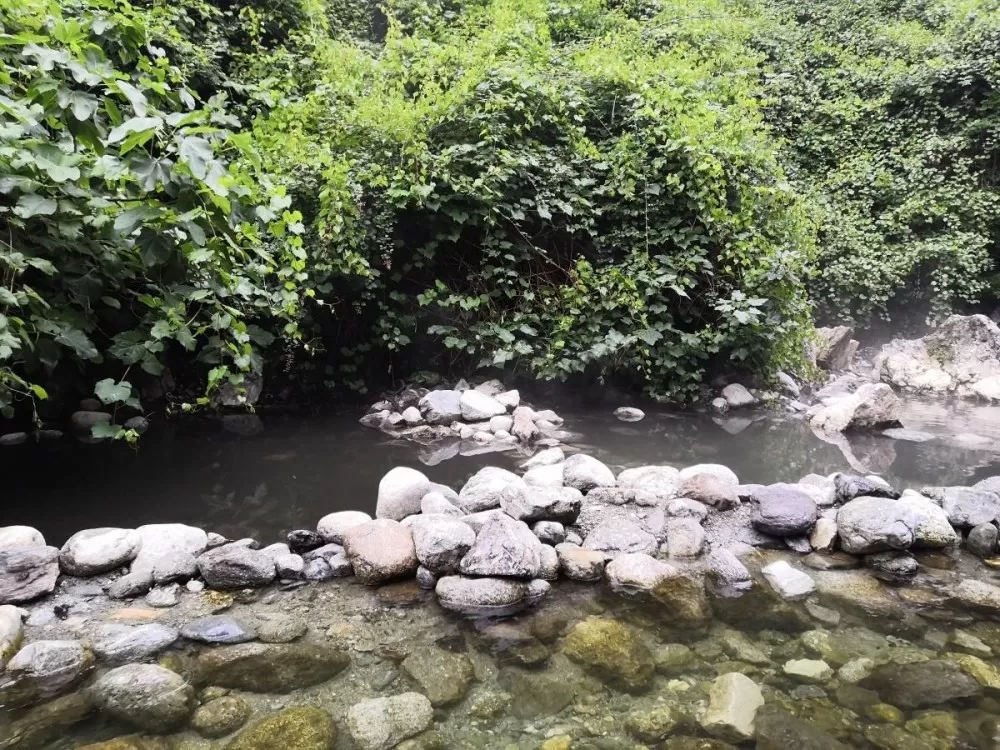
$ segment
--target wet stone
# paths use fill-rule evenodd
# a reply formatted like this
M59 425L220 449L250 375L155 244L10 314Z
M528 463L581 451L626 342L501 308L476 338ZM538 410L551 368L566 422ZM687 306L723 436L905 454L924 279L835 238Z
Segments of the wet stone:
M302 618L293 615L275 614L260 614L255 624L255 630L260 641L264 643L290 643L305 635L308 629L307 623Z
M331 750L336 742L337 734L336 727L330 714L321 708L310 706L285 709L266 717L246 728L226 746L226 750L318 750Z
M156 623L133 626L114 623L106 623L99 626L95 632L92 644L95 655L102 661L114 665L147 660L174 644L179 636L178 630Z
M860 558L840 552L832 552L824 553L814 552L801 559L802 564L815 570L845 570L854 569L860 567L863 561Z
M513 668L505 668L500 675L500 683L513 698L510 704L510 712L513 716L527 720L558 715L573 701L577 693L574 683L555 670L538 671Z
M607 618L591 617L577 624L564 639L562 646L563 653L584 668L612 685L630 692L638 692L648 688L653 676L653 655L635 631L617 620Z
M755 732L755 716L764 702L760 689L750 678L738 673L728 673L718 677L713 684L710 692L708 709L701 719L702 728L709 734L733 742L741 742L753 739Z
M300 643L271 645L251 643L225 646L200 653L196 660L195 667L201 683L262 693L286 693L323 682L335 676L349 665L351 659L342 651L326 646Z
M861 685L876 691L885 702L907 709L928 707L980 696L983 690L977 680L966 673L959 664L948 660L932 660L921 663L897 665L893 664L877 667Z
M181 627L181 635L188 639L212 645L245 643L257 639L257 633L250 627L234 617L223 615L217 615L194 620Z
M235 731L244 725L251 715L251 707L247 700L239 696L223 696L209 701L198 708L191 717L191 727L202 736L211 739L223 737Z
M468 690L474 676L472 663L465 653L452 653L435 647L417 648L402 663L402 670L419 685L420 689L435 707L447 705L461 700Z
M765 706L758 713L756 724L756 750L840 750L847 750L847 746L806 721L802 720L775 706Z
M996 554L997 550L998 536L998 531L997 526L992 523L987 523L975 526L970 531L966 539L966 547L969 552L981 558L989 558Z
M122 666L105 673L90 686L89 691L94 703L101 711L114 718L144 731L155 733L165 733L177 728L188 720L195 707L194 689L178 674L160 666L142 664Z
M388 750L396 746L403 740L418 734L429 726L433 718L433 709L429 700L419 693L412 692L385 698L369 699L356 704L350 708L345 719L347 729L355 743L361 750Z

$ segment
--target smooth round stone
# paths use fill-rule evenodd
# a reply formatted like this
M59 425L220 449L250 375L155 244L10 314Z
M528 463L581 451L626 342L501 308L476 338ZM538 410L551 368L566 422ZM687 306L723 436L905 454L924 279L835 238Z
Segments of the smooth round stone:
M265 643L288 643L297 639L306 634L308 627L305 621L297 616L279 614L269 615L261 615L256 622L256 629L259 640Z
M632 407L620 407L614 410L614 416L621 421L626 422L636 422L640 421L645 417L645 413L640 409Z
M191 725L201 736L211 739L224 737L244 725L251 714L251 707L247 700L239 696L222 696L206 703L198 708L194 713L191 720Z
M257 639L258 635L256 631L233 617L225 615L217 615L194 620L186 624L181 630L181 635L187 639L214 645L223 644L234 644L248 642Z
M69 538L60 551L60 565L63 571L70 575L83 576L97 575L115 569L135 559L143 542L137 530L116 528L96 528L80 531Z
M144 731L160 734L171 731L184 724L195 708L195 690L177 673L156 665L141 664L118 667L104 674L90 686L89 692L98 708L103 712L118 720Z

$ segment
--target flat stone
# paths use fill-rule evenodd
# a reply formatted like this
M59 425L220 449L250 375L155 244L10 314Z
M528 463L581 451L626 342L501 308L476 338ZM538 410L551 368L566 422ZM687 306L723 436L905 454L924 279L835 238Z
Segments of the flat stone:
M105 527L85 530L78 532L69 538L60 551L60 565L63 571L70 575L83 576L97 575L118 568L132 561L138 554L142 541L138 532L132 529L110 528Z
M180 635L176 629L157 623L152 623L134 626L115 623L104 623L97 627L92 642L93 651L100 660L113 665L144 661L155 656L175 643Z
M435 592L441 606L446 609L469 615L498 617L511 615L535 604L548 592L548 583L540 580L529 582L499 578L490 578L459 576L446 576L439 579L435 586Z
M798 600L806 597L815 591L816 587L815 583L809 575L794 568L785 561L781 560L765 566L761 571L765 578L774 590L783 598L787 600Z
M403 671L413 679L435 707L449 705L462 699L468 691L474 677L473 664L465 653L454 653L434 647L416 648L403 661L401 665Z
M227 615L215 615L190 621L181 628L180 634L187 639L213 645L242 643L256 640L258 636L254 629L235 618Z
M744 675L737 673L728 673L716 678L710 691L708 708L701 720L701 726L710 735L737 743L752 740L755 734L755 716L764 702L760 689L754 681Z
M324 682L343 671L350 663L350 659L343 651L327 646L303 643L277 644L244 643L239 645L222 646L200 652L195 663L195 671L201 683L220 687L264 693L287 693Z
M834 671L825 661L810 659L795 659L784 663L782 670L785 675L802 682L821 684L829 682L834 677Z
M584 547L604 552L611 558L624 554L639 553L652 554L658 548L657 538L636 522L622 516L611 516L600 522L587 536L584 542Z
M262 586L272 582L276 576L275 565L271 555L236 544L228 544L201 554L197 559L199 570L207 585L214 589L235 589Z
M362 750L390 750L406 739L422 732L432 723L434 711L430 701L421 693L411 692L389 697L368 699L355 704L348 710L345 721L348 732L356 745Z
M953 661L939 659L912 664L891 664L877 667L861 686L877 691L885 702L906 709L914 709L940 705L982 695L982 687L976 679L966 673L959 664Z
M377 519L351 529L344 538L344 546L358 580L367 585L376 585L393 579L412 575L419 565L411 531L398 522L387 519Z
M38 546L34 547L17 547L4 551L0 551L0 605L27 602L50 593L54 590L60 572L58 561L59 550L54 547Z

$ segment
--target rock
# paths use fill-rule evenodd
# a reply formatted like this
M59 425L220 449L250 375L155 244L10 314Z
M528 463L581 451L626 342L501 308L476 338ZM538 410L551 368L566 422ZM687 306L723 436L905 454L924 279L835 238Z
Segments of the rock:
M418 684L421 690L435 707L449 705L462 699L467 692L474 676L472 661L465 653L454 653L434 647L418 648L411 652L401 664L402 670Z
M701 719L701 725L707 734L737 743L752 740L755 734L755 716L764 702L760 689L754 681L744 675L735 672L721 675L713 683L709 696L709 707Z
M501 503L521 503L528 488L523 479L512 472L494 467L486 467L470 478L460 491L458 505L463 511L470 514L501 507Z
M680 575L678 569L672 565L658 560L646 553L634 553L618 556L607 564L605 572L608 584L615 593L626 595L649 593L664 580Z
M974 655L962 653L948 653L947 657L959 665L963 671L974 679L989 692L994 694L1000 691L1000 671L992 664Z
M966 529L986 523L1000 522L1000 495L989 492L961 487L926 487L921 490L921 494L939 502L947 515L952 526L962 529Z
M539 572L541 543L524 522L515 520L500 512L487 520L479 531L471 548L461 561L459 569L463 575L502 576L521 578L534 578Z
M626 422L637 422L645 418L645 413L640 409L632 407L620 407L614 410L614 416L621 421Z
M963 579L953 590L953 602L959 606L994 616L1000 615L1000 587L987 582L973 579Z
M152 566L152 578L154 584L163 584L178 581L187 581L197 574L198 570L197 561L194 556L182 551L177 551L176 554L161 556L154 560Z
M14 680L16 687L23 688L32 695L40 697L51 697L63 691L81 679L93 666L93 655L77 641L61 640L39 640L28 644L19 650L7 663L5 674Z
M736 409L753 406L757 403L757 399L743 386L737 383L733 383L722 389L721 396L726 402L729 408Z
M7 750L32 750L43 747L53 747L60 738L72 735L71 729L89 716L92 710L92 704L84 692L75 692L27 709L17 719L1 722L5 735L0 741L0 746Z
M419 409L415 405L407 408L402 412L402 416L405 423L412 426L420 424L424 421Z
M506 414L507 408L491 396L476 390L471 390L461 394L459 401L463 420L469 422L477 422L486 421L495 416Z
M235 589L267 585L276 578L276 571L273 559L265 553L234 544L228 544L204 553L197 558L199 570L207 585L214 589Z
M421 499L429 490L429 480L422 472L406 467L395 467L380 480L375 514L376 518L399 521L406 517L420 512Z
M195 690L177 673L156 665L140 664L117 667L102 675L88 689L95 705L103 712L115 719L152 733L166 733L178 728L186 722L195 708Z
M579 515L583 499L582 493L575 488L558 486L554 487L529 486L524 493L505 497L501 501L501 509L513 518L529 523L542 520L555 521L571 525ZM547 469L551 467L539 467Z
M731 469L724 465L720 464L698 464L682 469L679 473L679 480L683 482L695 476L702 474L710 474L735 486L739 486L739 480L736 474Z
M149 591L145 598L146 603L152 607L161 608L167 608L175 606L180 602L180 585L175 583L160 587L156 587Z
M992 557L996 554L998 545L998 531L997 526L991 523L986 523L975 526L971 529L966 539L966 547L970 553L984 559Z
M17 651L20 647L23 639L23 627L20 611L12 605L2 605L0 609L0 672L1 674L7 662Z
M92 642L93 651L100 660L115 665L144 661L153 657L176 642L180 634L176 629L157 623L151 623L134 626L115 623L103 623L97 627Z
M864 384L852 395L839 399L828 405L820 405L811 409L807 414L811 426L821 432L838 433L850 430L877 430L900 426L899 417L901 403L898 397L887 384Z
M327 542L319 533L308 530L294 530L289 532L286 538L290 552L299 555L322 546Z
M284 580L296 580L302 578L304 573L305 562L301 556L297 554L278 555L274 560L277 577Z
M53 591L59 574L58 554L59 550L53 547L37 546L33 547L17 547L4 551L0 551L0 604L14 604L30 601Z
M421 565L431 572L440 575L458 572L460 562L476 541L476 534L469 525L456 518L442 515L413 516L413 522L409 524L412 534L416 556Z
M911 490L906 490L895 506L900 518L913 530L914 536L913 546L917 548L943 548L957 546L961 539L951 525L947 514L944 509L927 498Z
M750 574L745 565L729 550L720 548L711 550L706 562L706 574L714 589L720 596L731 597L752 587L752 580Z
M553 581L557 580L559 576L560 566L558 556L555 549L547 544L543 544L540 551L540 564L538 578L545 581Z
M539 540L545 544L554 546L563 542L566 537L566 531L564 525L558 522L552 521L538 521L531 527L532 531Z
M14 446L26 443L28 439L28 434L25 432L13 432L0 435L0 446Z
M759 489L752 494L758 505L752 519L752 525L759 531L773 536L786 537L800 536L809 532L815 523L818 516L818 509L814 500L808 494L790 485L776 484Z
M643 491L662 498L675 497L680 480L680 472L675 468L668 466L644 466L623 470L617 478L617 485L623 488Z
M614 487L616 483L615 475L605 464L590 456L583 454L575 454L568 457L564 463L563 475L565 485L585 493L597 487Z
M846 325L826 328L816 328L818 338L816 352L816 362L819 367L829 371L837 371L846 370L850 368L852 358L857 349L858 343L852 340L854 330Z
M846 553L862 555L895 549L906 549L913 544L915 537L913 530L900 516L900 510L894 501L882 498L861 497L849 502L840 508L837 514L837 524L841 547Z
M842 504L862 496L895 499L900 498L900 493L883 481L868 477L839 473L834 476L834 486L836 501Z
M894 551L872 554L865 558L866 565L874 571L876 577L887 582L897 584L904 583L916 576L919 567L917 561L909 553Z
M446 609L469 615L501 617L511 615L537 603L548 592L548 584L544 581L525 582L500 578L476 578L464 576L447 576L439 579L434 589L440 605Z
M808 683L821 684L829 682L834 677L834 671L825 661L810 659L795 659L784 663L782 670L784 674L796 680Z
M216 615L192 620L181 628L180 634L187 639L213 645L242 643L256 640L258 636L254 629L235 618L227 615Z
M497 435L500 433L507 433L508 435L513 426L513 418L506 415L501 415L490 418L489 423L490 431Z
M519 406L514 409L512 414L514 422L511 433L515 438L524 443L528 443L538 437L539 431L534 421L534 412L530 409L523 406Z
M330 679L348 666L351 661L344 652L328 646L300 643L267 645L258 643L245 643L200 651L195 663L195 670L202 684L261 693L285 693L315 685Z
M616 620L608 618L590 617L574 626L564 639L561 649L564 654L603 681L629 692L640 692L649 686L653 677L653 656L647 646L631 628Z
M605 558L604 553L579 547L575 545L562 543L556 546L555 551L558 557L559 568L566 577L572 580L587 582L601 581L605 568Z
M667 547L668 555L671 559L696 557L700 555L705 543L705 533L700 523L692 518L677 518L667 521Z
M209 536L202 529L182 524L153 524L140 527L136 530L141 540L141 546L138 554L132 564L129 574L118 579L108 589L109 597L122 598L140 595L148 592L154 581L154 571L176 570L189 564L190 558L200 556L209 546Z
M805 598L815 591L816 585L812 578L807 574L794 568L782 559L764 567L761 571L767 581L776 592L784 599L793 601Z
M638 553L653 554L658 546L656 538L639 524L624 517L611 516L598 524L587 536L584 542L584 547L600 551L612 558L625 554Z
M677 709L666 706L661 706L648 711L635 711L628 715L625 722L626 729L631 735L644 742L655 743L666 739L679 724L683 723L686 718Z
M660 579L650 593L651 598L660 606L656 607L654 613L659 620L679 627L692 628L703 627L711 618L711 609L707 598L703 579L692 574L679 574Z
M317 525L317 532L326 543L343 544L345 536L351 529L371 521L372 517L368 514L360 511L342 511L329 514L323 517Z
M297 616L280 614L262 614L258 616L256 627L258 638L265 643L290 643L305 635L308 631L308 627L305 621Z
M679 484L678 495L711 506L719 510L729 510L740 503L735 484L715 474L701 473L686 478Z
M191 726L201 736L211 739L221 738L232 733L244 725L249 718L252 712L249 702L242 697L229 695L212 699L195 710L191 718ZM282 744L281 749L288 746ZM259 748L259 744L252 746Z
M520 468L529 469L539 466L548 466L562 463L565 459L565 455L562 449L557 447L552 447L540 451L522 464Z
M809 537L809 543L813 550L823 553L832 552L836 544L838 533L838 527L836 521L825 517L821 517L816 520L816 523Z
M356 745L362 750L390 750L406 739L422 732L430 725L433 718L433 708L429 700L419 693L411 692L389 697L375 698L362 701L352 706L347 713L345 720L348 732Z
M443 495L437 492L429 492L421 499L421 513L425 515L446 515L454 517L460 517L464 515L461 509L456 506Z
M112 419L111 415L105 412L80 410L73 413L70 418L71 425L75 432L88 434L93 426L100 424L110 424Z
M397 521L381 518L366 523L349 530L343 539L346 553L360 582L367 585L376 585L396 578L412 575L419 565L411 531Z
M940 705L969 698L976 698L982 695L982 688L976 679L969 675L954 661L936 659L912 664L889 664L877 667L870 676L860 683L863 687L875 690L883 701L905 709L914 709Z
M461 394L455 390L434 390L429 392L421 398L418 405L425 420L431 425L449 425L462 419L462 410L460 402Z
M525 473L523 478L525 483L530 487L543 487L562 488L564 480L564 467L561 463L552 465L538 466L531 468Z
M60 551L60 564L63 571L69 575L84 576L97 575L120 567L135 559L141 545L141 538L135 530L115 528L96 528L78 532L69 538Z
M45 546L44 536L35 528L21 525L0 527L0 553L16 549L21 549Z
M519 391L515 389L515 390L506 391L501 393L494 394L494 399L510 411L518 407L520 403L520 396Z
M421 565L417 570L416 575L416 580L419 587L424 590L432 590L435 588L438 578L436 574Z
M776 706L765 706L758 711L756 722L756 750L821 750L848 750L848 746L843 744L808 721L797 718Z
M677 518L692 518L700 523L704 522L708 515L708 507L701 502L692 499L684 498L676 498L668 501L665 508L665 512L668 517Z
M299 750L333 750L337 737L336 727L329 713L323 709L313 706L303 706L281 710L266 717L248 727L241 732L226 746L226 750Z

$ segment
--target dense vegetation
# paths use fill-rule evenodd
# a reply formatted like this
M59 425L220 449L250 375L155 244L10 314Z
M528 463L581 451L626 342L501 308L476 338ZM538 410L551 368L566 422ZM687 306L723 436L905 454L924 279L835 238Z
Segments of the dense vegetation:
M613 378L660 398L689 398L714 370L736 368L766 376L778 367L800 370L814 303L821 317L864 322L902 303L936 315L989 294L997 233L994 171L998 12L976 0L910 2L659 0L478 0L471 2L328 0L142 0L133 5L102 0L4 0L0 9L0 306L0 405L7 415L56 389L137 407L140 384L174 382L175 398L204 403L219 385L265 369L270 382L292 384L305 393L384 382L416 372L500 367L543 378Z

